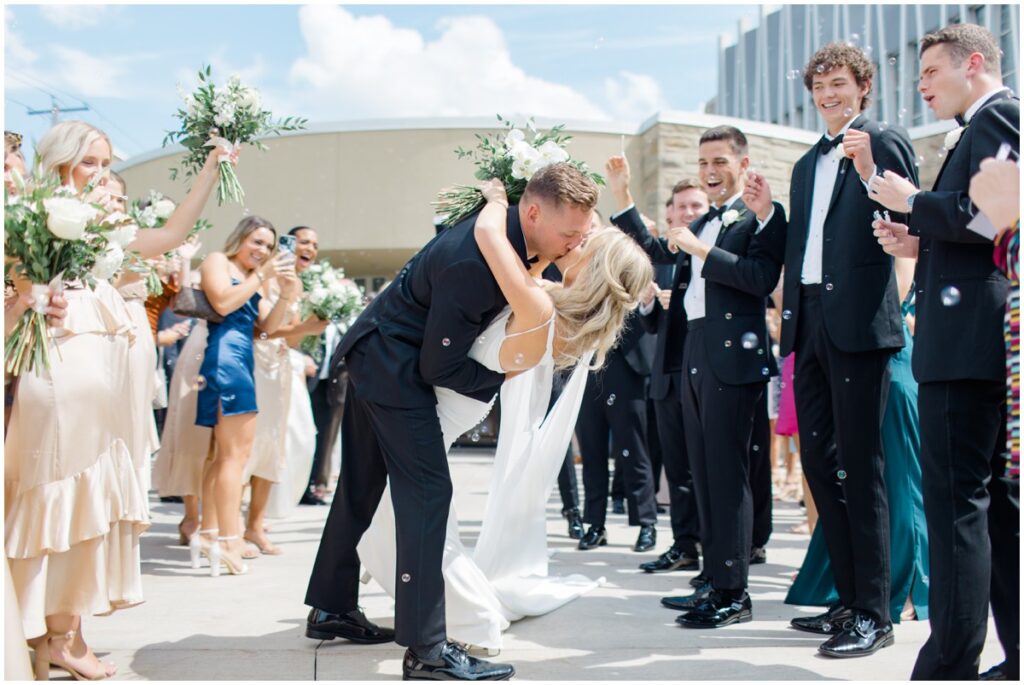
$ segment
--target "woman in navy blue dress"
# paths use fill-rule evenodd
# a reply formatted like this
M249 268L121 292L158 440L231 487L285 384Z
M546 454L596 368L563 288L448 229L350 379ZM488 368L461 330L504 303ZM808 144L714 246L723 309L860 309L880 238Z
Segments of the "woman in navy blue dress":
M213 462L204 486L201 543L210 560L212 575L218 575L222 561L232 574L244 573L247 569L242 557L244 546L238 531L242 489L242 470L252 448L257 414L254 374L253 338L256 326L264 333L272 333L286 321L290 307L301 294L301 285L294 271L294 254L273 255L276 245L276 233L270 221L250 215L241 221L227 240L223 251L208 254L201 267L202 287L211 305L225 319L220 324L209 322L206 352L197 382L202 387L198 395L196 425L213 427ZM277 277L282 295L273 306L263 300L264 281ZM218 545L211 538L218 533Z

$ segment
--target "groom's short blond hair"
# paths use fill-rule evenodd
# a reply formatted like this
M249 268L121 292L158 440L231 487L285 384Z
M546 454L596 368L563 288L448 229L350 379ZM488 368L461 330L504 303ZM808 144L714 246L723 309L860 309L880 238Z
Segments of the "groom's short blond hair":
M598 197L598 187L592 179L570 163L558 162L544 167L535 173L528 183L523 195L523 203L542 198L553 202L559 206L567 204L586 209L592 209L596 206Z

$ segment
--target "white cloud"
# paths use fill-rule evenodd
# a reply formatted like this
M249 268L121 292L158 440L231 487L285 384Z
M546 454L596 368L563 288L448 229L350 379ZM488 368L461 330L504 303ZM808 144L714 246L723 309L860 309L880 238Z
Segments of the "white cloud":
M44 19L58 28L75 30L95 26L105 19L108 6L98 5L55 4L53 5L40 5L39 10L41 15Z
M396 27L384 16L356 17L338 6L317 5L304 7L299 11L300 27L308 52L293 63L288 77L295 91L291 108L315 119L333 119L386 116L390 117L525 114L558 118L607 119L607 113L583 94L565 85L531 76L513 63L502 30L488 17L465 16L442 20L439 39L428 42L415 30Z
M638 74L622 70L616 78L605 78L605 92L607 100L618 118L633 121L645 119L660 110L670 109L670 105L664 95L658 82L649 75Z

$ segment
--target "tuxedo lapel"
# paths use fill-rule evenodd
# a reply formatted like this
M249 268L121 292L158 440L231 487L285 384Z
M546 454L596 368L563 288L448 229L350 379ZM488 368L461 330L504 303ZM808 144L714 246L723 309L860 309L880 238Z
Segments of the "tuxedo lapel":
M938 187L940 181L951 160L954 156L957 149L961 146L965 137L971 134L970 121L965 126L960 138L954 146L953 149L948 151L933 184L933 190ZM978 114L987 107L996 102L1014 97L1011 90L1007 89L993 96L981 106L971 119L976 120Z
M733 223L727 226L725 225L723 216L723 223L716 239L715 247L720 247L721 244L727 232L731 230L741 223L749 218L748 216L742 216ZM748 209L741 199L737 199L729 209L734 210L741 214L743 214Z
M852 165L852 161L845 157L839 160L839 168L836 180L833 187L828 207L826 211L826 226L828 216L831 212L836 201L848 176L851 176L851 170L856 175L855 169L851 169ZM865 121L863 116L859 116L850 124L849 129L862 130Z

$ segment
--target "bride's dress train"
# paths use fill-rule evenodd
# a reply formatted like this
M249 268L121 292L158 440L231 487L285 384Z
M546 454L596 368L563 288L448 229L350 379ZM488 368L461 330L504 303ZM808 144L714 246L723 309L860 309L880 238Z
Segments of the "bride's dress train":
M586 384L588 357L575 368L560 397L548 413L554 368L549 331L547 352L539 365L503 383L501 390L501 422L486 507L476 548L469 550L461 542L454 498L450 507L443 560L447 632L452 640L498 650L502 645L502 632L516 619L548 613L598 586L604 579L592 580L578 574L562 577L548 575L546 508L573 431ZM393 597L395 593L395 525L389 488L383 495L372 522L357 549L364 568ZM447 447L486 416L491 406L443 388L437 388L439 418ZM510 313L507 309L481 335L469 356L490 368L499 371L498 354ZM459 491L457 478L452 480L455 491Z

